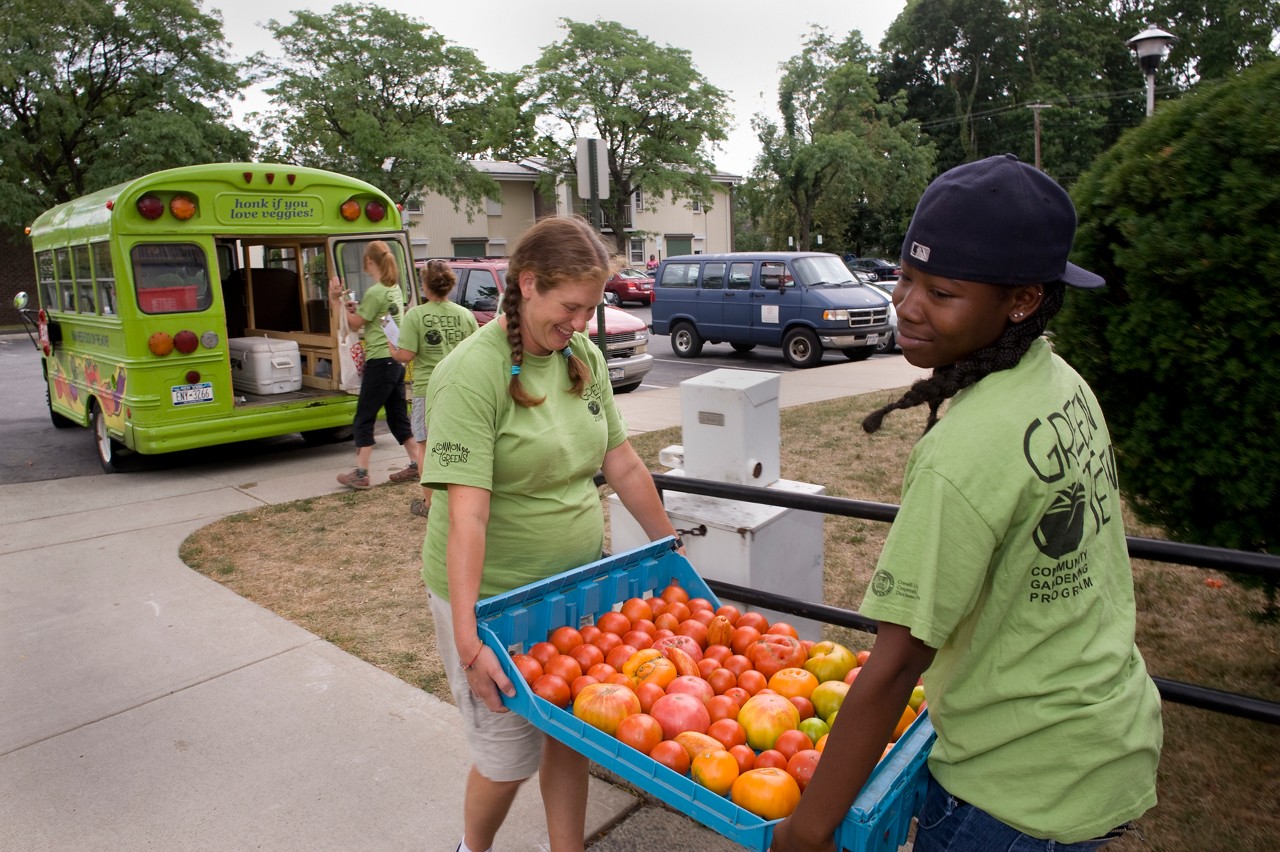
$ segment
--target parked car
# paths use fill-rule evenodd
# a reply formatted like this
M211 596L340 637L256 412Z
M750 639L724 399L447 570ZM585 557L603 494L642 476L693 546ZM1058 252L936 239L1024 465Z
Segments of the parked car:
M896 337L898 322L895 305L893 306L891 288L883 285L869 284L868 287L883 294L888 302L890 331L887 335L882 336L875 348L876 354L885 354L894 352L897 348Z
M610 381L616 393L625 393L637 388L652 366L653 356L647 353L648 331L643 321L625 311L606 303L603 308L605 318L606 358ZM483 258L445 258L459 280L451 295L452 300L471 310L481 326L498 316L508 263L505 257ZM589 322L587 333L596 341L598 326L595 316ZM425 260L418 265L425 266Z
M631 268L623 268L606 282L605 287L606 292L615 294L621 304L631 301L647 305L652 303L654 279L650 274Z
M861 283L835 254L816 252L746 252L738 253L672 256L663 260L659 266L652 305L652 329L655 334L670 334L674 354L688 359L699 355L705 342L731 344L737 351L749 351L757 345L781 347L787 360L797 368L820 365L825 349L839 349L849 360L863 360L873 355L882 335L889 333L889 309L883 294Z
M846 257L844 262L853 270L865 270L871 272L881 281L896 280L901 274L901 266L880 258L868 258Z

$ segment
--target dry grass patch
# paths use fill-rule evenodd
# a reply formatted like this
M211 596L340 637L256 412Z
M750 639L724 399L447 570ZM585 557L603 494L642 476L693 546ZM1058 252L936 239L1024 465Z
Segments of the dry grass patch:
M407 513L414 487L382 486L363 492L330 495L226 518L196 532L183 546L181 557L192 567L345 650L451 702L436 650L426 597L419 573L423 521ZM1107 848L1167 852L1280 849L1280 728L1165 702L1166 742L1160 770L1160 805L1140 821L1146 844L1124 841ZM1139 613L1138 642L1154 675L1280 702L1280 629L1256 619L1265 602L1261 592L1244 590L1229 581L1217 589L1204 584L1210 572L1136 560L1134 568ZM895 412L874 437L862 433L860 419L894 394L876 393L784 410L781 416L781 468L784 479L823 484L830 495L897 504L907 454L925 424L923 411ZM855 610L868 583L889 525L831 515L825 520L825 603ZM681 441L678 427L636 437L632 443L655 471L660 448ZM829 626L828 636L857 648L871 647L870 635ZM1138 526L1126 515L1130 533L1156 538L1158 531Z

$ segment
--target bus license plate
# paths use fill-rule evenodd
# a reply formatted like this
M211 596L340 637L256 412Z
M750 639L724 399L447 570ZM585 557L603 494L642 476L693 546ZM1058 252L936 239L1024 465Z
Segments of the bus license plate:
M609 376L610 380L618 380L624 378L624 373L623 368L609 368Z
M175 406L187 404L211 402L214 398L212 383L206 382L201 384L173 386L171 390L172 402Z

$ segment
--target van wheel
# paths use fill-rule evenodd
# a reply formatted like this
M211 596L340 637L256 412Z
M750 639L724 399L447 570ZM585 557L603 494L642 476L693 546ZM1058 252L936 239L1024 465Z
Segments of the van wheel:
M823 355L823 350L815 334L807 328L800 327L791 330L785 335L783 343L784 354L788 362L799 368L806 368L816 366L821 362Z
M752 351L756 348L756 344L740 343L732 343L731 346L735 351L744 353Z
M876 354L883 354L890 353L895 349L896 343L895 335L892 331L880 338L879 342L874 346Z
M304 431L301 434L306 446L317 446L346 441L351 439L353 434L353 428L348 426Z
M123 445L110 436L100 405L94 399L90 403L90 424L93 431L100 464L104 472L109 474L117 472L116 464L118 456L123 449Z
M852 348L841 350L850 361L861 361L866 360L872 356L875 352L880 351L876 346L866 346L862 347Z
M704 341L692 324L683 322L676 325L671 332L671 342L674 353L678 356L684 358L694 358L700 355Z

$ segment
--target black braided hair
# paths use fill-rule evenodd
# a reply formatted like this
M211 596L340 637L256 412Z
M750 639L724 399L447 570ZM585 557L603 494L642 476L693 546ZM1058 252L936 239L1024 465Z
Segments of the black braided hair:
M1044 294L1038 309L1023 322L1007 324L1002 334L991 344L950 365L936 368L930 376L916 381L901 398L870 413L861 424L866 432L873 433L879 429L885 417L892 411L909 408L925 403L929 404L929 416L924 430L926 434L938 421L938 412L942 403L960 391L975 384L987 375L1016 366L1035 340L1043 334L1048 323L1064 304L1065 285L1058 282L1044 285Z

